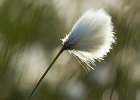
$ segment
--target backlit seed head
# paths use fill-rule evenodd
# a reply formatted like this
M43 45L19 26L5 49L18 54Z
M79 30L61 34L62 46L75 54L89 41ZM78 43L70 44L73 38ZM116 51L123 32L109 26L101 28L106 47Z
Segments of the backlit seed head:
M113 26L112 24L110 15L106 13L106 11L102 9L101 9L96 11L92 10L88 10L85 14L84 13L81 17L75 24L72 29L66 37L62 39L63 43L63 44L67 50L76 57L81 64L85 66L83 67L87 70L93 69L92 67L93 63L94 65L95 59L102 60L105 55L110 51L112 43L116 42L115 41L114 33L113 30Z

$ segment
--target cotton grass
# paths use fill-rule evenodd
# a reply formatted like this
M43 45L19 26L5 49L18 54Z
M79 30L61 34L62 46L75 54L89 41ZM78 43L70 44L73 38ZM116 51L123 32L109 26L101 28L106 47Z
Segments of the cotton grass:
M95 59L100 60L102 60L104 56L108 53L111 48L111 44L115 42L113 28L111 20L111 17L102 9L100 10L95 11L91 10L88 10L76 23L73 27L70 33L63 39L62 38L63 44L68 51L72 54L78 59L85 69L89 71L90 69L94 69L91 67L94 65Z
M63 46L62 48L59 52L55 58L47 69L38 82L35 86L28 98L28 100L30 100L31 97L39 85L40 83L48 72L57 59L64 50L68 50L83 66L83 67L86 71L90 71L90 69L94 69L93 66L94 64L95 66L95 59L99 60L103 60L103 57L110 51L112 43L116 42L115 41L114 33L113 30L113 26L112 24L110 15L106 13L107 12L102 9L94 11L95 10L88 10L75 24L70 32L62 39L63 43L62 42Z

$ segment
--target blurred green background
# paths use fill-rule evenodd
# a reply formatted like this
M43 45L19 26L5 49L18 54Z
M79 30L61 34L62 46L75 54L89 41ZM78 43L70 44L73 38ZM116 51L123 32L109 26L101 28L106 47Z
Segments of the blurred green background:
M117 43L113 45L113 50L106 56L104 61L101 62L97 61L95 67L94 65L95 70L87 74L82 68L80 64L68 52L64 52L57 61L54 65L41 84L33 96L31 100L109 100L112 93L112 100L140 100L140 0L0 0L0 100L26 100L31 91L47 67L51 62L61 47L62 45L60 39L64 37L66 33L67 33L71 30L72 26L81 15L87 10L91 8L98 9L103 8L107 10L112 17L114 27L115 35L117 39Z

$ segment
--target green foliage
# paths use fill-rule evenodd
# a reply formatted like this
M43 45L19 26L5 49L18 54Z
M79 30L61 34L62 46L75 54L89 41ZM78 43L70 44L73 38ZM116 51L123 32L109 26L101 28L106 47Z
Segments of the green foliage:
M62 11L56 7L55 0L1 0L0 5L0 100L25 100L43 72L51 61L56 53L57 49L61 44L60 38L66 33L70 30L69 27L72 23L68 23L69 21L74 22L75 16L81 15L77 13L80 9L84 8L84 5L90 5L87 3L84 4L84 1L67 1L67 7L72 3L79 7L71 17L73 9L74 11L74 6L67 10L67 14L61 13ZM98 100L109 100L110 92L112 88L113 90L112 100L139 100L140 90L139 88L140 82L139 74L140 68L139 69L140 63L139 64L140 56L140 33L139 35L140 30L139 26L140 26L139 0L118 0L116 7L108 6L109 13L112 17L112 20L114 24L114 28L116 33L116 37L117 42L113 46L113 50L107 55L105 63L98 62L95 71L91 71L90 73L86 74L81 67L75 60L71 59L70 60L71 56L65 53L55 65L55 68L51 70L51 71L33 96L32 100ZM90 2L97 1L95 0L91 0ZM65 6L66 0L64 0L64 4Z

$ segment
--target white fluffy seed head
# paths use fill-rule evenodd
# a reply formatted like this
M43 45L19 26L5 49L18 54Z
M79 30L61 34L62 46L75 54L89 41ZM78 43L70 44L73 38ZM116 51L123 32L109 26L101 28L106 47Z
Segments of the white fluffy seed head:
M102 9L96 11L92 10L89 10L76 22L71 31L63 40L62 38L63 44L64 46L65 44L66 49L70 51L82 64L84 64L86 69L89 70L91 67L92 69L92 64L94 64L96 58L97 59L99 60L103 59L103 58L111 48L111 44L115 42L113 29L113 25L112 24L110 15L109 15Z

